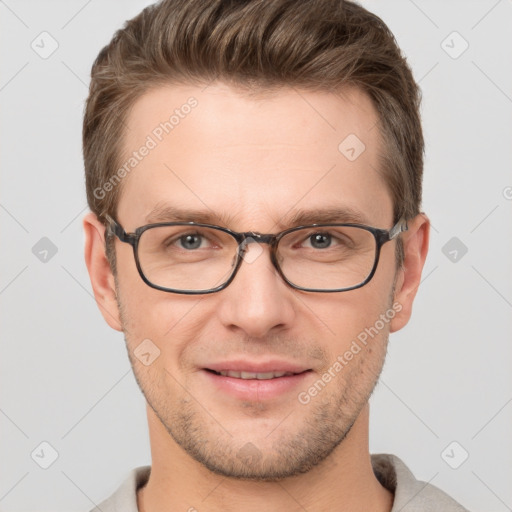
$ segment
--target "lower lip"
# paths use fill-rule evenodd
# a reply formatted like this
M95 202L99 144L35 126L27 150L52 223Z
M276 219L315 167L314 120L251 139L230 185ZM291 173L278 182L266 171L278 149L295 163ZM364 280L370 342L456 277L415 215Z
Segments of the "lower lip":
M278 397L297 389L311 372L307 371L298 374L263 380L253 379L245 379L229 377L216 374L206 370L201 371L210 382L223 392L241 400L256 401L267 400Z

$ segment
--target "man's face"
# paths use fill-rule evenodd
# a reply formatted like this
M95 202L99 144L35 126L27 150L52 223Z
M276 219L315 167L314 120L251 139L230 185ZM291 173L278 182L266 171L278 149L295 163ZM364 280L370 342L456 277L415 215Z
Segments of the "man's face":
M217 293L195 296L166 293L147 286L137 272L131 246L117 241L117 295L129 354L134 373L150 407L177 444L210 469L228 476L273 479L301 473L322 461L341 443L367 402L380 373L385 356L389 324L381 320L392 309L395 275L395 241L384 245L374 279L362 288L342 293L318 293L297 291L286 284L271 265L268 245L249 244L248 255L231 285ZM276 233L287 228L295 214L337 209L357 212L367 225L388 229L392 226L392 203L388 189L376 169L381 148L376 113L369 99L357 90L346 91L343 97L288 89L264 98L249 98L219 83L203 89L190 86L163 87L149 92L136 103L128 119L125 144L126 157L146 143L149 134L157 143L124 180L116 219L129 232L151 222L203 219L192 216L183 219L164 215L165 208L203 212L211 222L242 232ZM159 141L153 131L192 96L197 104ZM288 372L295 374L266 380L226 377L211 371ZM352 133L365 144L365 150L353 161L337 148ZM133 353L148 338L161 354L147 367ZM373 327L365 345L357 336ZM332 222L352 220L340 217ZM321 378L329 370L331 378Z

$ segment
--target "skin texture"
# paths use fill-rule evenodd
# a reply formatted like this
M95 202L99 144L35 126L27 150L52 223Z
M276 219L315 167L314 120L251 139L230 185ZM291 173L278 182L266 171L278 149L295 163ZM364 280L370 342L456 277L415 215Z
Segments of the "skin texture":
M408 221L409 229L403 236L405 257L403 269L396 269L395 240L384 245L376 274L366 287L343 293L311 293L294 290L283 282L270 262L268 246L250 263L244 261L235 279L225 290L209 295L189 296L162 292L148 287L137 273L131 246L116 240L117 275L114 279L104 253L104 228L92 213L84 219L87 264L97 302L110 327L123 331L133 371L146 400L152 455L152 472L148 483L138 496L139 509L157 512L165 510L303 510L390 511L393 497L374 477L368 447L369 399L384 363L389 333L400 329L408 322L428 247L429 220L422 214ZM124 179L116 220L129 232L156 219L151 211L167 206L197 210L214 217L209 221L235 230L274 233L289 227L291 218L299 211L347 208L358 213L367 225L387 229L393 227L391 195L378 172L378 154L382 150L375 110L366 95L354 89L339 95L283 89L273 94L250 96L219 82L202 89L186 85L161 87L145 94L135 105L128 118L124 158L140 147L156 127L193 95L198 104ZM279 359L309 371L296 387L267 400L255 394L243 400L216 388L205 371L212 364L234 359L257 362ZM349 348L360 333L371 326L396 304L400 310L307 404L299 403L298 393L309 389ZM350 134L356 134L367 148L355 161L349 161L337 147ZM146 367L133 352L147 338L161 351L159 357ZM253 243L248 251L259 250Z

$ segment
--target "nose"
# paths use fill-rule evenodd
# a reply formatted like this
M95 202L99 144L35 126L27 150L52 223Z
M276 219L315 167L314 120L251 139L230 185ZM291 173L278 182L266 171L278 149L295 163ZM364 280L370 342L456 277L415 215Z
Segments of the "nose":
M286 329L292 325L296 314L293 294L296 292L285 283L270 260L270 247L265 244L251 243L247 245L242 263L234 279L228 287L218 293L220 301L217 310L218 317L225 327L233 331L242 331L251 338L262 338L271 333Z

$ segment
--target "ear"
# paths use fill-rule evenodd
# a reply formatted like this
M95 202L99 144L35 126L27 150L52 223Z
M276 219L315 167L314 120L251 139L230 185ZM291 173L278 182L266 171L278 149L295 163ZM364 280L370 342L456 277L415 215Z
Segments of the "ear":
M99 308L106 322L115 330L122 331L122 327L118 304L116 298L115 281L105 251L105 227L98 219L94 213L88 213L83 220L83 225L85 237L85 260L96 301Z
M394 332L399 330L407 324L411 316L413 302L421 280L421 276L428 250L429 242L430 224L429 220L425 214L421 213L408 222L408 230L401 235L403 240L404 256L403 266L398 272L395 288L395 292L394 301L401 305L401 309L395 316L390 324L390 332Z

